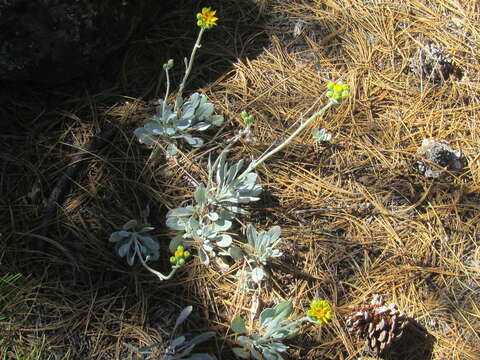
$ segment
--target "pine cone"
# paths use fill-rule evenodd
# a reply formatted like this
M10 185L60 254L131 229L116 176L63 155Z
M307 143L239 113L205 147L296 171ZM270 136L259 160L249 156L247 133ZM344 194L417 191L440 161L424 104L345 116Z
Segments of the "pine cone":
M382 296L375 295L371 301L365 299L363 303L358 306L352 307L352 313L346 320L347 330L365 341L365 345L376 355L380 355L388 349L394 341L398 340L403 334L403 330L408 321L404 313L398 310L397 305L392 303L386 306Z

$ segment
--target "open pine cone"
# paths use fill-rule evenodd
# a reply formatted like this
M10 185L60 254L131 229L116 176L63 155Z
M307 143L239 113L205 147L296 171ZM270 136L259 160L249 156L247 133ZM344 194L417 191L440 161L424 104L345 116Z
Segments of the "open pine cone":
M382 296L375 295L371 301L365 299L363 303L352 308L352 313L346 318L347 329L349 332L354 333L360 338L364 340L366 345L371 351L377 355L381 354L389 348L393 342L399 339L403 334L403 329L407 323L407 319L404 313L398 310L397 305L393 303L386 306Z

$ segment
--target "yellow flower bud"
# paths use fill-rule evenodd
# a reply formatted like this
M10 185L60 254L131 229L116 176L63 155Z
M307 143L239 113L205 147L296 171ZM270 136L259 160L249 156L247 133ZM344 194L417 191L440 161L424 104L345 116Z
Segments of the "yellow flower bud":
M337 93L341 93L343 90L343 86L340 84L335 84L333 88L333 90Z
M188 251L184 251L184 258L186 258L190 256L190 252Z
M172 256L171 258L170 256L170 262L174 264L175 264L177 260L176 257Z
M184 251L182 250L177 250L174 255L176 256L174 257L181 258L182 258L184 254Z

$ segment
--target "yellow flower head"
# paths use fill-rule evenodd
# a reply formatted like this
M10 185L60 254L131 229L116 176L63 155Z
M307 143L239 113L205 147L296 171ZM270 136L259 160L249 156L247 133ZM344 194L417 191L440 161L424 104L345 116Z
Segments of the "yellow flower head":
M206 27L204 28L208 29L218 24L216 23L218 19L218 18L214 16L216 14L216 10L211 10L210 6L207 8L203 8L201 13L197 13L197 25L201 27Z
M176 256L174 257L180 258L184 256L184 251L179 249L180 250L176 250L174 255Z
M325 95L330 98L333 102L339 104L349 96L349 85L343 83L343 82L340 81L336 83L330 82L326 85L328 90Z
M311 304L310 305L311 311L310 309L307 313L308 316L320 324L325 323L325 324L329 322L333 315L333 313L327 300L313 300Z
M176 250L174 254L174 255L177 259L180 258L184 257L184 247L183 245L179 245Z

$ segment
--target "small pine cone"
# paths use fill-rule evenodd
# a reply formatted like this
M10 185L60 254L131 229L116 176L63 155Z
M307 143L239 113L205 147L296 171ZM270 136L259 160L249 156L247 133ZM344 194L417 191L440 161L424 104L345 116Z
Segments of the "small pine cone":
M407 319L405 314L397 309L397 305L392 303L386 306L383 297L376 295L371 300L365 299L363 303L351 308L352 312L346 319L347 330L365 341L365 345L376 355L380 355L388 349L394 341L398 340L403 334L403 330L407 323Z

